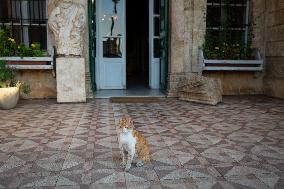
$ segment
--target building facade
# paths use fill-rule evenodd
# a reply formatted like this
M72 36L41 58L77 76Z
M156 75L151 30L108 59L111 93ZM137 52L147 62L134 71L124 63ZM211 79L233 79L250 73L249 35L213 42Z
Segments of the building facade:
M71 34L69 40L81 36L78 47L81 52L80 57L84 59L83 64L85 88L83 93L90 98L94 97L93 91L103 89L127 89L134 85L142 85L154 89L166 89L168 96L175 97L178 93L178 87L184 78L198 75L221 79L223 95L231 95L262 94L284 99L284 0L240 0L232 1L231 5L243 27L236 27L235 31L241 31L242 39L247 39L248 35L247 21L252 22L252 45L259 50L264 62L264 68L260 71L219 70L209 71L202 70L200 58L200 48L204 44L206 32L211 29L218 33L218 26L209 26L208 22L218 24L218 14L222 18L222 1L218 0L147 0L139 2L127 0L41 0L36 5L34 1L21 0L23 1L5 0L1 8L9 11L1 11L1 25L14 25L14 33L20 34L16 38L26 44L34 40L41 42L42 46L52 55L54 45L58 49L56 40L57 34L52 29L48 23L51 19L54 10L62 5L64 11L64 3L80 7L86 20L82 26L76 26L82 34ZM52 98L57 96L58 88L58 79L54 70L24 69L19 72L19 77L24 80L29 81L32 90L30 98ZM16 25L19 10L22 17L18 21L28 23ZM76 57L76 53L59 57L61 58ZM72 18L68 17L62 23L66 24ZM62 80L68 80L70 76L61 76ZM76 14L73 10L78 10L73 8L70 15ZM33 15L31 9L36 10ZM76 76L76 69L72 74Z

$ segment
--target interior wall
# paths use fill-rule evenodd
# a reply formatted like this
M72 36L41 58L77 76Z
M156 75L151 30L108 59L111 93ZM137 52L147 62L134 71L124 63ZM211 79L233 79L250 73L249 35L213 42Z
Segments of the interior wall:
M148 62L149 50L148 38L149 32L149 16L148 1L139 1L139 2L131 0L126 0L126 40L126 66L127 76L131 78L136 75L142 77L147 83L149 72L149 60Z

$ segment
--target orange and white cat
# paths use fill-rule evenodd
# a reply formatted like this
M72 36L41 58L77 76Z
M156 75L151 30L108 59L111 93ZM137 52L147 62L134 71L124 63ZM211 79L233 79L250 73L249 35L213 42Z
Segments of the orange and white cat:
M136 166L139 167L143 166L145 162L149 162L150 161L149 150L149 146L148 142L144 136L134 129L133 121L129 118L123 117L119 120L119 146L122 158L122 165L125 166L125 171L129 171L131 164L133 160L134 156L137 157L138 161L137 160Z

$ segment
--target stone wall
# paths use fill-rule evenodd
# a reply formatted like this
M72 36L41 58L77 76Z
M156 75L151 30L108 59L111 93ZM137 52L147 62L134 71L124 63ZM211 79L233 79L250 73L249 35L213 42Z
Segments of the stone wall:
M226 71L226 72L219 71L217 72L205 72L201 75L208 77L215 78L219 78L221 81L223 91L223 95L250 95L263 94L263 74L258 72L254 73L248 72L231 72Z
M260 49L261 54L265 61L265 67L263 73L221 72L217 72L205 73L206 76L218 78L222 80L223 91L225 95L252 94L265 94L273 97L284 98L284 22L284 0L252 0L250 5L251 7L251 14L253 30L253 47Z
M179 81L187 75L193 73L198 74L199 69L198 60L198 47L202 46L206 29L206 0L171 0L170 4L170 49L168 87L168 95L173 97L177 96L177 91L176 89ZM203 73L203 75L213 78L218 78L222 80L223 93L226 95L253 94L263 94L263 73L243 72L235 72L230 71L226 72L211 72ZM262 23L265 19L262 13L264 12L265 6L265 0L253 0L251 4L253 10L251 15L254 20L254 30L255 34L254 43L255 47L259 47L263 56L265 51L264 36L264 31Z
M20 81L24 81L28 83L30 85L31 91L29 95L27 97L25 94L25 98L56 98L56 81L54 77L53 78L54 75L51 70L19 70L18 74L17 76Z
M170 0L170 16L169 20L170 24L170 38L169 49L170 53L169 58L169 66L168 89L168 95L173 97L177 95L177 91L176 90L178 82L183 78L186 73L198 73L198 47L201 46L204 40L204 37L206 25L205 21L206 11L206 0Z
M218 72L204 73L204 75L209 77L220 78L222 81L223 90L224 94L236 95L241 94L265 94L276 97L284 98L284 24L284 5L283 0L251 0L254 36L253 45L261 50L261 54L265 57L265 77L263 78L264 74L229 72ZM170 0L170 20L169 67L168 88L169 96L176 96L176 87L180 80L188 73L193 73L198 74L198 47L203 44L206 25L205 19L206 11L206 0ZM51 97L56 97L56 82L52 75L51 71L40 71L36 70L32 71L26 71L22 70L20 77L30 81L33 90L30 97L42 98ZM90 97L92 97L89 68L88 51L88 26L84 35L84 48L83 53L86 59L86 94ZM60 0L48 0L48 15L51 11L55 7ZM48 46L50 52L51 50L53 37L48 30ZM82 4L87 13L87 0L78 0L73 2Z
M284 99L284 0L266 0L265 8L266 6L265 15L265 44L266 66L266 74L264 78L264 90L267 95Z
M24 98L56 98L56 78L54 78L54 74L52 74L53 70L20 70L18 76L21 80L30 82L29 83L31 88L31 93L26 97ZM89 53L88 44L88 26L84 35L84 48L83 53L86 60L86 74L90 75L89 74L89 65L88 58L89 60L88 51ZM52 48L54 45L53 40L54 42L53 36L51 32L48 27L47 34L47 45L48 51L51 55L53 49ZM49 16L51 12L58 3L59 2L63 0L48 0L48 14ZM86 90L87 88L86 94L90 94L89 95L88 97L92 97L92 93L90 90L90 79L86 79ZM79 3L83 6L86 11L86 16L87 14L87 1L85 0L73 0L74 2Z

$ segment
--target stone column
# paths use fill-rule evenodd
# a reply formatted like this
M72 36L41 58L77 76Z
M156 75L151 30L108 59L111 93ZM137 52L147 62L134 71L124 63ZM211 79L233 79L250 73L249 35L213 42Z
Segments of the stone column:
M54 35L54 43L56 47L58 57L56 58L57 92L57 102L86 102L85 73L85 58L81 55L83 55L83 46L84 42L83 37L85 31L86 25L86 11L82 5L77 3L73 2L73 0L59 0L55 1L49 5L57 4L50 10L48 25Z
M279 98L284 99L284 33L284 4L283 0L273 1L266 0L265 7L265 24L261 26L265 28L265 47L264 45L265 51L265 69L264 86L264 90L265 94L270 96Z
M184 60L185 38L185 23L184 4L184 0L170 0L170 12L169 16L170 30L169 36L170 36L169 50L170 54L169 58L169 62L168 85L168 96L172 97L177 96L177 87L180 79L184 74L183 75L184 65Z
M206 0L176 0L178 1L170 0L170 46L169 44L170 51L169 65L168 88L168 96L174 97L178 95L177 90L178 83L182 82L187 75L197 74L199 72L198 57L198 47L202 45L204 41L204 37L206 28Z
M198 59L198 50L202 45L204 41L206 29L206 16L207 0L180 0L170 2L170 43L170 57L168 89L168 96L173 97L178 97L182 100L184 100L214 105L222 101L222 91L220 79L207 78L200 75L200 67Z

